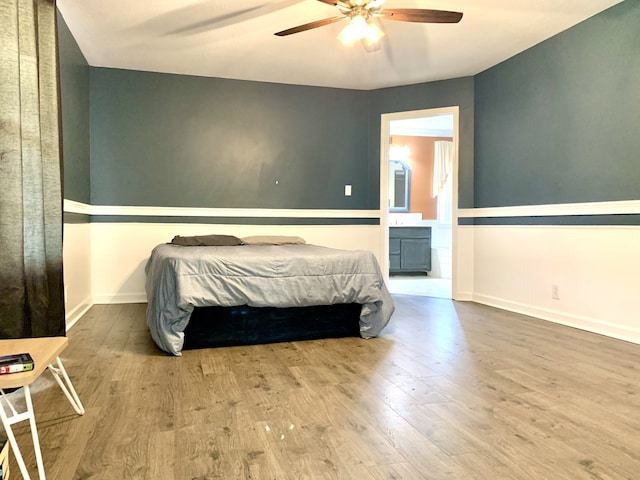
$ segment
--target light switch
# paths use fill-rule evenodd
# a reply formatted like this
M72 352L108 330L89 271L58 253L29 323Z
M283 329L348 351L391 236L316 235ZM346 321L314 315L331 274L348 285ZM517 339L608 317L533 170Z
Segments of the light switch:
M351 196L352 192L352 186L350 185L345 185L345 196Z

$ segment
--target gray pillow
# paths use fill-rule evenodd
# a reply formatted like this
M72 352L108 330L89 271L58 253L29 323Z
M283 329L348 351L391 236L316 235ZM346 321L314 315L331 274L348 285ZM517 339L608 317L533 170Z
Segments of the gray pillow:
M300 237L296 236L284 236L272 235L270 236L265 235L261 236L250 236L241 238L244 245L273 245L296 244L304 244L306 243L304 239Z

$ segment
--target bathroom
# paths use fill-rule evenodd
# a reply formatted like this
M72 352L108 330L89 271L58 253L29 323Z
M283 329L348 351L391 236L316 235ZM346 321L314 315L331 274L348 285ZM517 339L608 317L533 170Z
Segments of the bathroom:
M453 129L453 115L446 114L421 118L390 121L389 184L390 284L391 293L451 298L452 193ZM402 257L402 268L399 259L394 260L400 241L408 244L409 261ZM426 255L430 257L416 262L416 255Z

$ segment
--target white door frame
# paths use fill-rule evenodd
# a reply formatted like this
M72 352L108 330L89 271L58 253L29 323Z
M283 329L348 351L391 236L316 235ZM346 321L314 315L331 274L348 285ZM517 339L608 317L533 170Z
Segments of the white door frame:
M435 116L449 114L453 116L453 139L454 147L452 189L452 248L451 252L452 258L452 299L459 299L457 276L458 260L458 179L459 149L459 106L436 108L381 114L380 163L380 211L382 256L382 270L388 282L389 270L389 194L388 171L390 136L390 123L394 120L402 120Z

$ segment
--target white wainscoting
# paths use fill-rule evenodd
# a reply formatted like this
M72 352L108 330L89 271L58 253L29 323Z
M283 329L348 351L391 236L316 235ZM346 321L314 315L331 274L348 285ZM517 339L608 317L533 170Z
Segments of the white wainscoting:
M92 257L91 252L91 225L87 223L64 223L63 252L65 295L66 325L69 330L75 323L92 305L91 272Z
M640 318L638 296L640 289L640 227L591 226L473 226L475 255L473 301L633 342L640 343ZM552 285L558 285L559 299L552 299Z
M452 269L453 273L452 280L452 293L453 299L461 301L469 301L473 300L474 284L474 272L475 264L474 227L470 226L461 226L453 230L453 236L454 252L457 247L457 256L452 256Z
M293 225L283 226L261 225L164 224L159 223L91 223L92 243L91 281L94 303L119 303L146 302L144 268L152 249L158 244L168 242L176 235L228 234L240 237L252 235L294 235L303 237L308 243L342 249L361 249L373 251L379 261L382 248L380 241L379 225Z
M240 237L251 235L300 235L309 243L343 249L363 249L372 251L380 261L384 255L380 225L254 225L175 223L139 223L133 222L97 222L89 224L65 224L65 284L68 288L67 319L69 324L80 316L94 303L119 303L146 302L144 267L152 249L158 244L169 242L175 235L228 234ZM379 218L380 211L345 210L263 209L240 209L116 206L95 206L64 199L64 212L83 215L130 217L142 216L205 217L293 218Z
M636 298L640 288L640 226L480 226L466 225L453 230L458 254L453 260L453 295L456 300L469 300L633 342L640 343L640 316ZM365 249L373 251L381 265L385 265L382 225L300 225L280 226L262 225L147 223L96 223L89 224L65 224L65 283L68 287L67 318L69 326L86 311L92 303L146 302L144 287L144 266L154 246L171 240L174 235L194 235L212 233L237 235L298 235L315 244L344 249ZM640 213L640 201L585 204L512 207L460 210L458 215L470 217ZM135 207L94 207L65 201L65 211L96 215L158 215L166 211L152 212ZM302 211L264 211L259 215L308 216ZM380 212L345 212L337 216L350 217L374 216ZM204 215L231 216L238 211L223 212L216 209ZM314 216L337 217L333 211L313 212ZM552 299L552 285L558 285L559 299ZM189 216L189 212L181 210L172 213Z

